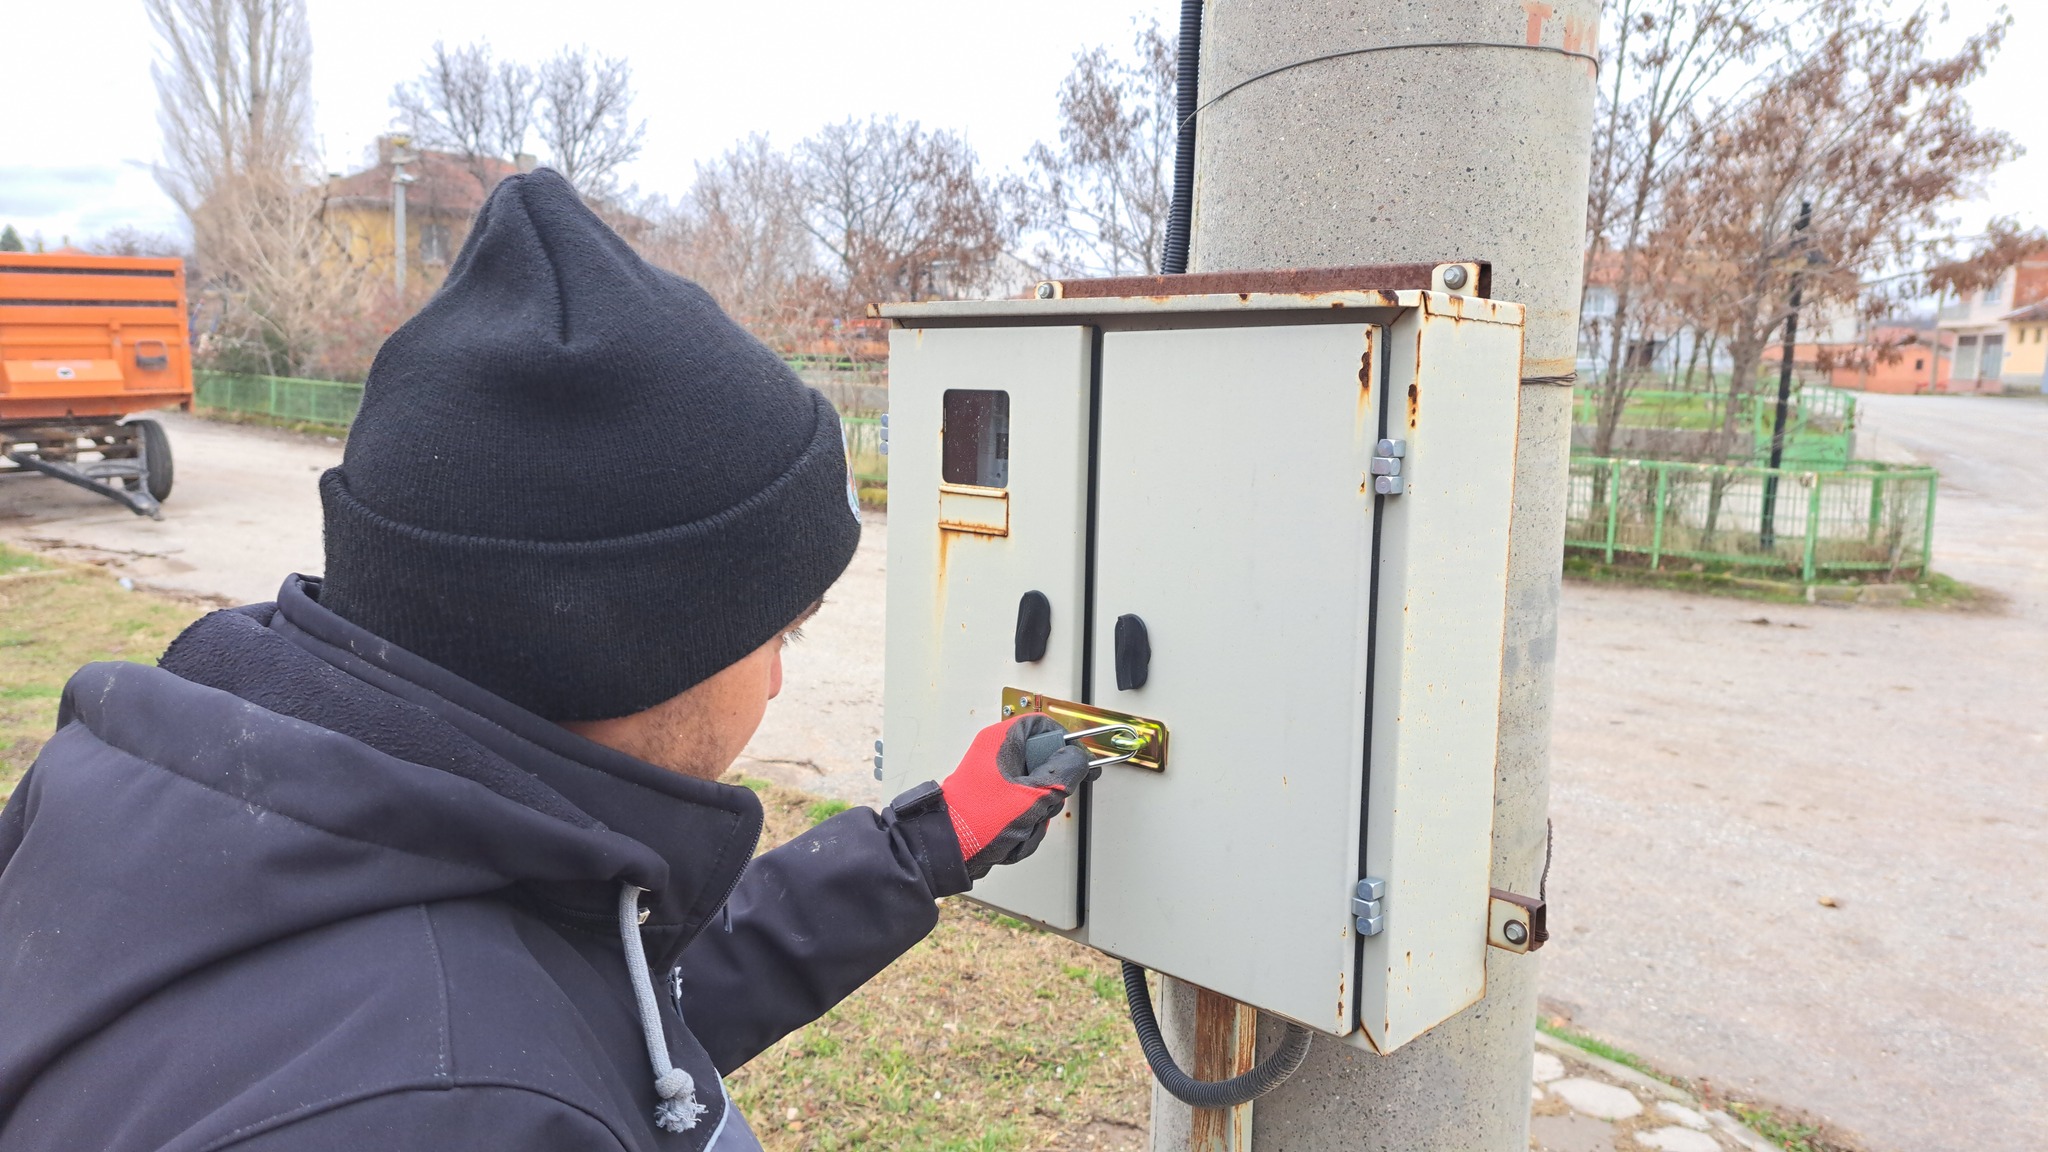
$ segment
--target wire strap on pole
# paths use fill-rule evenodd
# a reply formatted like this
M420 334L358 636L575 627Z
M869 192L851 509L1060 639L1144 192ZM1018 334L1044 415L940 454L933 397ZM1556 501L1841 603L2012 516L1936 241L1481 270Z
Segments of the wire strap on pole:
M1599 59L1591 54L1553 46L1480 41L1441 41L1393 44L1336 51L1284 64L1256 74L1226 88L1200 104L1193 113L1186 114L1182 123L1243 88L1257 82L1294 69L1321 62L1354 56L1405 50L1463 48L1487 48L1540 52L1587 60L1598 71Z

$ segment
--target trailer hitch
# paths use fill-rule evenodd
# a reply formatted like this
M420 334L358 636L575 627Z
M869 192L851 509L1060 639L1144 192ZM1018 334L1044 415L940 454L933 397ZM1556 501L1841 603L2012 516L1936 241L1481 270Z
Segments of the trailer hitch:
M145 463L141 456L131 459L104 460L92 464L89 471L70 464L51 461L30 452L13 452L6 457L20 468L35 471L106 497L122 504L136 514L159 520L163 519L161 505L147 490ZM130 479L138 481L134 491L106 481Z

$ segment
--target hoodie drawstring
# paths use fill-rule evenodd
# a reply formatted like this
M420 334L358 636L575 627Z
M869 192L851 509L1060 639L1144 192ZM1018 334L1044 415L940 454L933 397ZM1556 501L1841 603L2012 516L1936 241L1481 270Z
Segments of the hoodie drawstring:
M631 985L638 1008L660 1102L655 1109L655 1124L664 1130L680 1133L693 1128L708 1108L696 1100L694 1080L688 1072L671 1064L639 927L641 916L638 899L644 890L629 883L621 885L619 911L620 933Z

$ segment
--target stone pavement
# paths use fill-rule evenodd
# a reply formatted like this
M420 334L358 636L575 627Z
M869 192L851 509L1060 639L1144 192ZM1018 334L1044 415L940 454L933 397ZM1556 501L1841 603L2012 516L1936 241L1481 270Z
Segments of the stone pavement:
M1724 1111L1709 1108L1683 1090L1539 1032L1534 1057L1529 1147L1536 1152L1616 1152L1641 1148L1657 1152L1773 1152L1776 1148Z

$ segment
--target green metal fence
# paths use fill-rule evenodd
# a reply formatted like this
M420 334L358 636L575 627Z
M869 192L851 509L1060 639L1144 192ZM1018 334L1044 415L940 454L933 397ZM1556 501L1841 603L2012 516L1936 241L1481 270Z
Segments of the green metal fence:
M201 407L270 417L278 420L345 428L352 422L362 400L362 384L320 380L242 375L200 371L194 373L195 401Z
M1792 573L1808 584L1825 574L1924 577L1929 571L1937 477L1934 469L1857 462L1836 468L1800 470L1577 456L1571 462L1566 547L1601 553L1609 563L1619 554L1645 555L1654 568L1673 558ZM1765 516L1772 479L1776 479L1774 516Z
M857 487L861 489L879 488L886 491L888 476L886 445L886 427L883 417L876 415L843 415L842 422L848 447L849 465Z
M354 383L195 371L195 397L198 407L264 416L282 421L345 428L351 423L362 401L363 385ZM888 474L883 419L875 414L848 414L843 417L851 469L858 488L886 490Z
M1787 465L1825 468L1845 466L1853 457L1857 398L1851 393L1820 385L1802 384L1792 394L1788 402L1784 459ZM1705 433L1722 426L1728 400L1725 392L1639 388L1631 392L1621 418L1622 428L1648 428ZM1775 419L1776 397L1774 387L1742 398L1737 426L1748 426L1757 464L1768 460ZM1574 395L1574 424L1593 427L1599 418L1601 396L1598 387L1581 389Z

